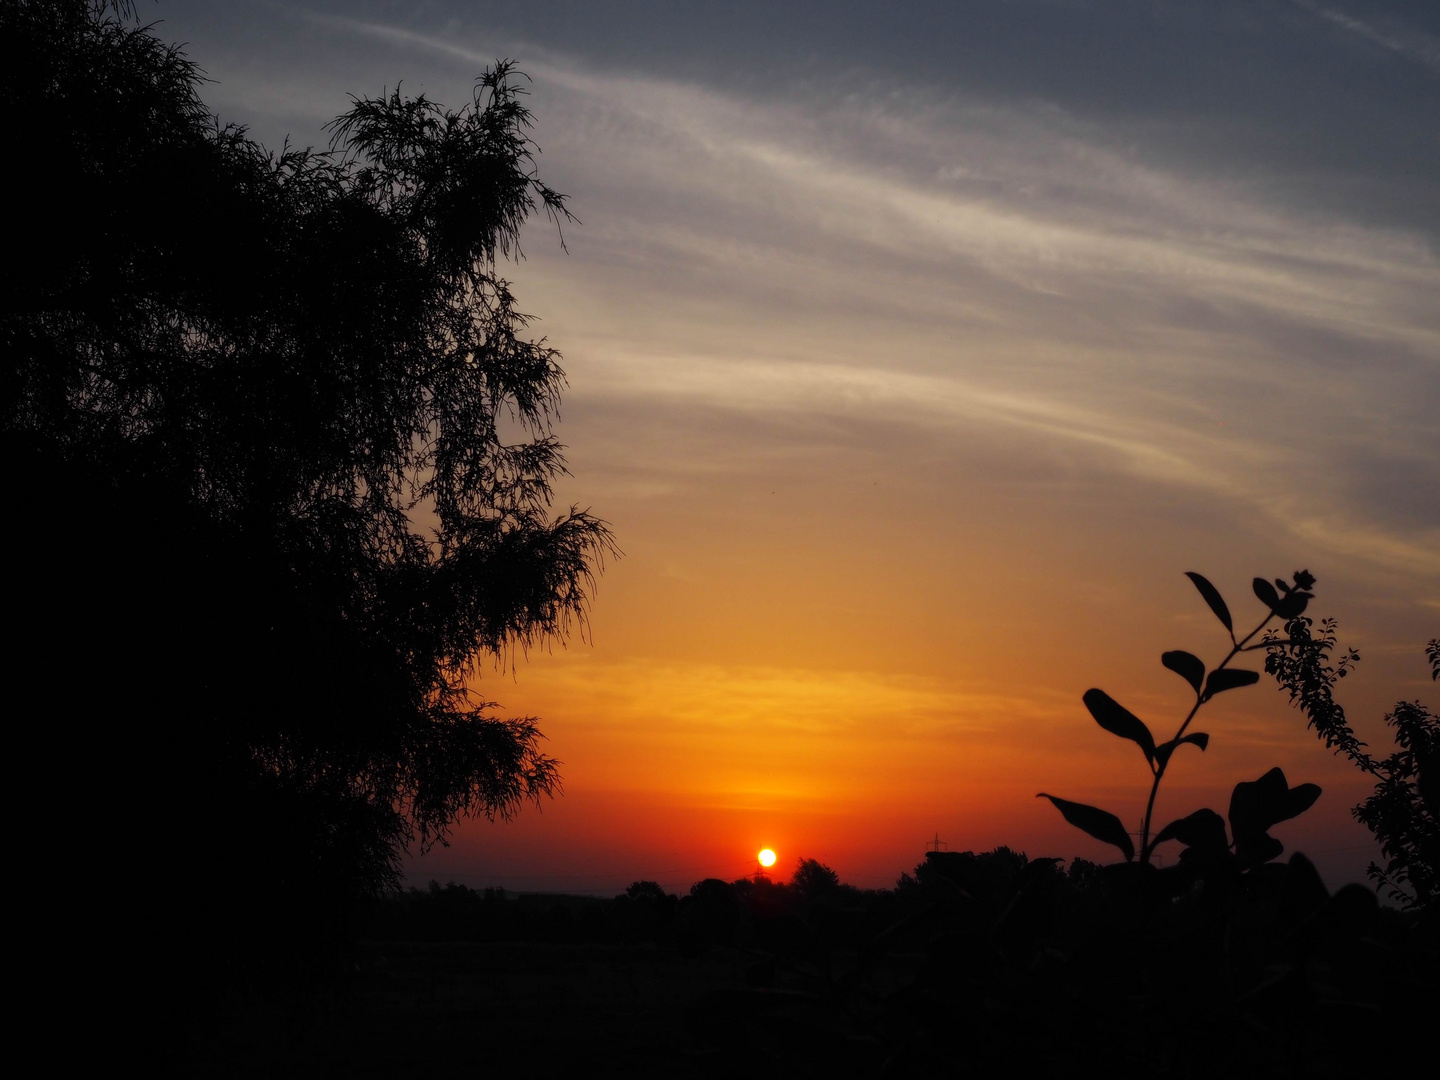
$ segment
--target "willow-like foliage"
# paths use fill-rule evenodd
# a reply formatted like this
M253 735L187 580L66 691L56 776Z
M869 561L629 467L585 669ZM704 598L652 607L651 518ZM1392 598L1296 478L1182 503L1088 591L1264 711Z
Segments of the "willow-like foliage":
M535 719L502 719L465 689L478 664L582 631L594 577L613 542L604 523L579 508L552 514L552 483L566 468L552 428L565 379L555 350L532 334L501 271L533 213L568 222L565 198L537 179L523 87L507 61L485 72L458 112L397 91L352 101L327 150L266 149L205 107L200 69L119 4L7 1L0 11L0 77L13 114L12 212L29 226L8 241L15 272L0 309L4 440L20 480L31 560L12 617L33 638L16 662L71 684L55 705L78 741L131 774L96 781L109 805L161 806L160 790L184 793L169 813L210 818L190 842L269 851L280 878L321 875L365 890L389 883L406 845L434 843L461 814L505 817L558 789L557 763L542 751Z

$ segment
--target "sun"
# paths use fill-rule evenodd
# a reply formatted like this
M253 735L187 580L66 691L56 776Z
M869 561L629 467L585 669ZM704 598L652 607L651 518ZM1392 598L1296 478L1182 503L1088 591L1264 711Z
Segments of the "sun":
M770 867L774 865L776 861L776 856L773 850L767 848L762 850L758 854L758 861L764 867Z

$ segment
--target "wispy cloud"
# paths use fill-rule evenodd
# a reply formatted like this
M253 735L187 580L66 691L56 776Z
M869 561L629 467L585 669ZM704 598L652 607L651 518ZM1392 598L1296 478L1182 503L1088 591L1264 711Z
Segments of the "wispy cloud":
M600 72L571 57L541 53L526 62L542 112L547 166L571 169L585 227L574 234L569 260L539 255L525 270L567 348L592 366L580 393L669 399L744 412L869 413L931 428L1024 428L1040 453L1085 454L1091 466L1203 491L1265 516L1300 542L1405 572L1436 573L1440 535L1412 505L1439 469L1440 262L1423 236L1290 209L1248 179L1202 180L1150 160L1110 132L1052 105L1004 106L922 88L864 86L840 78L783 101L646 76ZM492 59L491 44L332 16L309 16L328 28L456 62L457 81ZM1359 505L1346 494L1370 486L1385 461L1408 463L1420 486L1383 485L1386 499ZM1395 38L1314 3L1318 15L1431 63L1423 37ZM1388 453L1359 462L1352 450L1362 444ZM662 459L642 466L660 474L686 464Z
M1312 0L1293 0L1297 4L1327 21L1397 54L1416 60L1435 71L1440 72L1440 41L1416 28L1408 27L1403 30L1382 30L1367 22Z

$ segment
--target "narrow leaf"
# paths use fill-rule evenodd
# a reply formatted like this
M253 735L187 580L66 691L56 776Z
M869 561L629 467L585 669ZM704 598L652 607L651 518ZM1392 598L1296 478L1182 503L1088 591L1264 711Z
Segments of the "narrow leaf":
M1218 693L1231 689L1252 685L1258 682L1259 676L1256 672L1238 669L1221 668L1211 672L1207 681L1202 699L1207 701Z
M1036 797L1046 797L1059 810L1066 821L1096 839L1120 848L1127 861L1133 861L1135 852L1132 840L1118 817L1095 807L1066 800L1040 792Z
M1253 589L1257 597L1273 612L1280 608L1280 599L1273 585L1264 579L1257 577L1253 580Z
M1230 613L1221 595L1211 582L1203 576L1194 572L1186 572L1186 576L1190 578L1212 611L1233 636L1233 625Z
M1193 744L1203 751L1208 747L1208 733L1195 732L1176 740L1169 741L1156 747L1155 755L1157 763L1162 767L1168 764L1169 758L1178 747L1183 744Z
M1179 674L1189 682L1198 695L1201 689L1205 674L1205 665L1199 658L1188 652L1181 650L1175 650L1162 653L1162 665Z
M1136 742L1148 760L1153 762L1155 754L1155 744L1152 733L1142 721L1112 699L1104 691L1092 688L1083 695L1083 701L1101 727L1120 737Z

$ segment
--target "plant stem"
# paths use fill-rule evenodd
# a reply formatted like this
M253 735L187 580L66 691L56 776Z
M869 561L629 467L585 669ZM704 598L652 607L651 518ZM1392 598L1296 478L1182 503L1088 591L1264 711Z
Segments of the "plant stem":
M1178 746L1176 746L1165 760L1156 767L1142 825L1141 844L1141 864L1149 864L1152 849L1149 840L1155 803L1159 785ZM1242 652L1247 651L1246 646L1276 615L1272 610L1250 633L1236 643L1232 637L1233 648L1214 670L1217 671L1226 668L1230 661ZM1182 738L1204 701L1204 682L1196 692L1196 700L1171 741L1175 742Z

